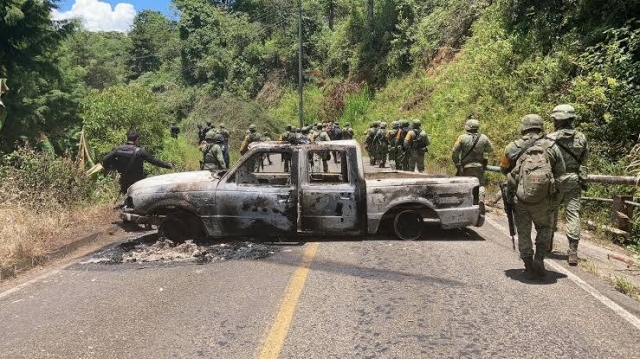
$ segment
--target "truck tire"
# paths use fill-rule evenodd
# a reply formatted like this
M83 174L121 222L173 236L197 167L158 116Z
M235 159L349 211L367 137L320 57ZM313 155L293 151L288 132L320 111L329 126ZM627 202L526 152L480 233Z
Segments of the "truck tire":
M190 213L184 212L177 212L173 213L170 213L163 219L158 228L159 235L174 242L181 242L190 239L199 239L199 237L203 235L203 229L201 220L196 216Z
M416 240L420 238L424 231L424 221L421 214L417 211L413 210L405 210L398 213L394 218L393 226L395 235L402 240Z

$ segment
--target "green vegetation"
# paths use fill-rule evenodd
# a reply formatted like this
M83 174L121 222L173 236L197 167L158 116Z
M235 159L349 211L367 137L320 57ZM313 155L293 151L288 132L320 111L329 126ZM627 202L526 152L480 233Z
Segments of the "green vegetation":
M632 151L640 132L640 0L604 2L593 0L560 1L554 0L308 0L303 3L303 63L305 71L305 122L330 121L351 122L359 137L373 120L421 119L432 140L427 167L454 173L448 155L467 117L476 116L498 149L518 135L518 119L531 112L546 118L556 103L572 103L581 115L576 125L590 137L593 153L588 163L592 173L638 175L638 150ZM273 0L237 0L231 5L203 0L174 0L179 20L172 20L155 11L140 11L129 33L92 33L73 22L52 22L49 15L55 1L0 0L0 33L8 35L0 39L0 77L7 77L11 90L3 99L7 106L7 117L0 131L0 151L7 154L23 144L64 157L78 153L78 135L83 127L97 159L124 139L125 132L134 128L142 133L141 143L156 155L177 165L180 170L197 168L196 126L210 119L214 124L225 123L231 134L231 149L235 152L248 124L257 123L261 131L280 133L284 124L297 124L297 10L293 3ZM610 197L614 192L636 194L633 188L592 185L587 195ZM178 141L168 138L168 125L175 120L183 130ZM606 209L588 203L589 216L605 218ZM499 162L498 150L489 158L492 164Z

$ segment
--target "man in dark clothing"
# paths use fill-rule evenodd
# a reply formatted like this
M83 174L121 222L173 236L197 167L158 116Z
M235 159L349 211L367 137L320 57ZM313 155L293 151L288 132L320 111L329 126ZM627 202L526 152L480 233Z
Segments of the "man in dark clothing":
M179 133L180 133L180 129L175 122L174 124L173 122L170 129L172 139L173 138L177 138Z
M112 170L116 170L120 175L119 183L120 185L120 192L124 194L131 185L147 176L143 170L143 165L145 161L157 166L169 169L174 168L171 164L158 159L151 155L146 151L138 146L138 140L139 136L136 131L130 131L127 136L127 142L123 145L117 147L104 157L102 162L105 169Z

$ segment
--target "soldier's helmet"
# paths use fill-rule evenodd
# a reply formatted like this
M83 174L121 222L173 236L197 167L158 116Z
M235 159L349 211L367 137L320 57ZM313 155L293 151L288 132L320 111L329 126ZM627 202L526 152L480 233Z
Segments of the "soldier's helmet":
M378 121L374 121L373 123L373 127L376 128L380 126L380 122Z
M212 123L213 122L207 121L206 120L206 125L209 127L211 127Z
M270 137L270 133L268 132L264 132L263 135L265 137Z
M419 128L421 127L421 123L420 120L416 119L415 118L412 122L413 129L414 128Z
M349 123L345 123L345 127L349 127L352 125Z
M287 125L285 128L286 131L291 131L292 127L292 125Z
M221 134L216 134L213 138L214 142L219 143L223 143L224 141L224 136Z
M309 133L310 129L310 127L308 126L306 126L301 129L302 134L306 134L305 135Z
M409 122L407 119L402 119L400 122L402 128L409 127L410 123Z
M468 119L465 124L465 130L468 131L475 131L479 130L480 125L478 120L476 119Z
M250 132L255 132L257 130L257 126L254 124L250 124L249 129Z
M139 139L139 134L136 130L132 130L127 133L127 140L130 141L134 141L138 139Z
M387 127L387 123L383 121L383 122L380 123L380 127L383 129L385 129Z
M322 130L323 129L323 125L319 123L319 124L316 125L316 129L318 130Z
M551 115L552 118L556 121L572 120L576 118L576 113L574 107L568 104L562 104L553 108Z
M528 130L533 129L539 129L537 130L543 131L544 127L543 121L541 117L539 115L535 114L528 114L521 119L521 130L520 128L521 133L523 133Z
M202 125L201 124L197 124L197 128L200 129L202 129Z
M224 123L222 123L218 126L222 129L225 129L226 128Z
M208 131L205 135L205 140L213 140L215 141L217 134L211 131Z

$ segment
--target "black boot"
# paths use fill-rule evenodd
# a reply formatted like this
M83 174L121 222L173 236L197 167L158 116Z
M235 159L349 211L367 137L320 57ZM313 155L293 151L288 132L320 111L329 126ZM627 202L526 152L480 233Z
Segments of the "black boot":
M532 257L528 257L522 259L524 263L525 267L524 273L523 274L525 278L530 279L534 279L537 277L533 269L533 259Z
M536 245L536 251L533 262L533 271L537 277L542 278L547 276L547 272L544 264L544 260L548 246Z

